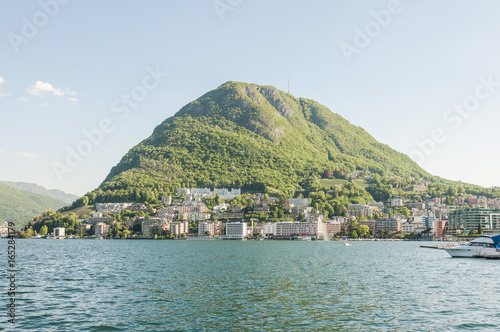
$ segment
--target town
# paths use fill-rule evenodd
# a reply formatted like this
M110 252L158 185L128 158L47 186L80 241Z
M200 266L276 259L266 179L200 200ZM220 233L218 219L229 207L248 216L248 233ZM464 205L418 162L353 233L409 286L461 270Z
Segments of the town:
M498 233L500 229L500 198L493 199L471 195L458 196L451 206L445 199L424 197L428 186L424 183L404 188L404 190L422 194L422 203L394 195L383 202L369 202L365 204L349 204L342 216L330 216L319 211L317 203L311 204L312 198L326 194L322 192L310 193L308 197L289 198L282 195L272 196L266 193L242 194L241 189L179 188L174 196L161 196L161 203L155 206L143 203L122 202L118 203L96 203L92 210L78 218L73 213L72 218L65 216L60 227L37 226L44 221L44 216L51 217L59 212L46 211L39 219L32 220L18 235L23 237L46 238L80 238L179 239L198 238L203 239L245 240L250 239L296 240L353 239L427 239L444 240ZM6 225L0 228L2 237L6 237Z

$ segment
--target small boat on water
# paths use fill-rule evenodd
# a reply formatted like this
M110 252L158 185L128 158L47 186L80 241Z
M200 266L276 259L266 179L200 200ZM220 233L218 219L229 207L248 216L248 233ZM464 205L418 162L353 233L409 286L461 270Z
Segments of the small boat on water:
M451 245L443 246L439 247L439 249L445 250L450 256L455 257L471 257L482 258L500 256L500 235L483 235L478 238L473 240L466 244Z
M351 246L351 245L346 239L343 244L345 246Z

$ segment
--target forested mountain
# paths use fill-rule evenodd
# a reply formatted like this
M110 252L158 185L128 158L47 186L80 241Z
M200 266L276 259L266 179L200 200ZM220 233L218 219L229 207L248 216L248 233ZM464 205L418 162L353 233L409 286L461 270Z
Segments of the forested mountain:
M50 197L44 196L13 188L0 182L0 221L15 222L16 226L20 226L25 224L34 216L43 212L48 209L56 210L64 206L66 203Z
M45 196L51 197L69 204L79 197L77 195L69 194L63 191L55 189L47 189L37 184L32 183L20 182L4 181L0 181L0 183L3 183L11 187L18 189Z
M155 201L161 193L171 193L181 187L242 187L244 191L296 190L307 189L318 185L317 180L325 170L353 172L363 170L378 174L420 178L431 176L408 157L377 141L363 129L354 125L313 100L298 98L272 87L238 82L228 82L183 107L180 111L157 126L152 135L131 149L111 171L99 188L87 195L91 201L118 201L122 200Z

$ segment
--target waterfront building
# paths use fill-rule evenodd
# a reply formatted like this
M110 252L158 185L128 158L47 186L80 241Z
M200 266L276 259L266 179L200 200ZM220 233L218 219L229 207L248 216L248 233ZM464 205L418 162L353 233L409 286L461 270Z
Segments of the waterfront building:
M90 233L92 225L90 224L81 224L76 226L76 230L77 234L81 234L81 232L85 233Z
M54 237L64 237L65 235L65 228L61 227L57 228L54 228L53 231Z
M101 236L105 236L109 233L110 225L105 224L101 222L98 222L94 227L94 235L98 237Z
M481 229L484 234L496 234L500 232L500 209L474 208L470 208L468 209L459 209L450 211L448 217L448 226L449 234L453 235L464 234L468 234L473 230L477 230Z
M198 223L198 236L216 236L221 235L222 227L222 222L218 221L203 221Z
M247 223L243 222L232 222L226 224L226 235L223 237L226 239L244 240L248 233L247 230Z
M179 236L183 234L187 234L189 231L189 222L187 221L182 221L180 222L174 222L170 224L170 235L175 236Z
M393 232L397 232L402 230L401 225L401 220L399 219L391 218L393 219L385 218L383 219L376 220L375 228L376 231L383 230Z
M436 237L440 238L446 235L447 226L448 220L444 219L441 219L436 222Z
M326 229L326 231L329 236L332 236L337 234L340 233L341 229L343 223L342 223L338 221L328 221L325 223Z
M141 221L141 231L144 238L153 238L155 233L157 234L161 233L161 229L162 219L160 218L143 218Z
M268 223L264 225L263 226L263 234L266 235L274 235L276 232L276 224L274 223Z
M8 222L4 221L4 222L0 224L0 236L1 238L5 238L8 237L8 230L9 232Z
M289 221L279 222L275 223L274 234L274 238L279 239L285 239L292 238L297 236L310 237L319 237L323 235L323 231L327 226L319 218L316 222L293 222Z
M361 221L357 221L359 225L365 225L369 227L369 230L375 231L376 227L376 221L373 219L369 219L371 220Z

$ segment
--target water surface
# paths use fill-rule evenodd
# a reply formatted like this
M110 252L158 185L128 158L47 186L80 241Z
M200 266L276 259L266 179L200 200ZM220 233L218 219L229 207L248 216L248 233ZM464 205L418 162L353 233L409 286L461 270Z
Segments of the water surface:
M352 242L352 246L346 248L341 242L259 241L217 241L51 240L17 240L18 287L17 330L69 331L334 331L394 331L497 330L500 325L500 307L498 303L500 261L476 259L453 259L443 251L419 248L420 242ZM5 317L0 326L10 329ZM6 251L6 240L1 240L2 245ZM7 304L5 293L1 299ZM7 288L7 281L0 287Z

